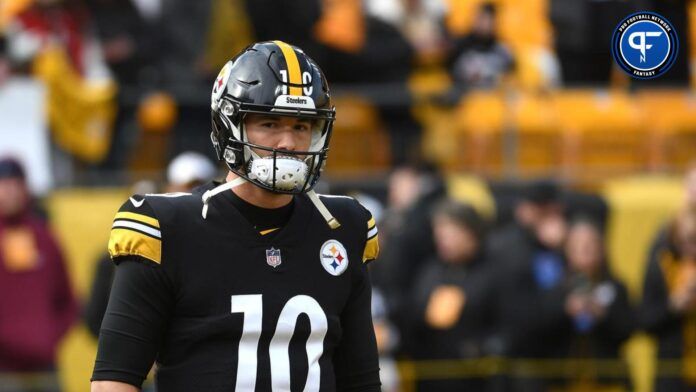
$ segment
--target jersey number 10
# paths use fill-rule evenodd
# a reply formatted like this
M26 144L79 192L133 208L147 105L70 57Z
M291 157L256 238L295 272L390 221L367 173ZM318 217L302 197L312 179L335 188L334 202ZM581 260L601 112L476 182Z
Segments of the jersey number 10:
M303 313L307 315L310 321L311 331L306 344L306 350L308 361L308 373L304 391L309 392L319 391L320 383L320 369L319 360L323 352L323 343L328 327L327 317L318 302L310 296L298 295L291 298L284 306L280 314L274 335L271 341L269 350L272 391L290 391L290 375L289 344L295 329L298 317ZM235 391L254 391L257 373L257 351L262 328L263 303L261 294L254 295L235 295L231 297L231 312L244 314L243 330L239 345L237 375Z

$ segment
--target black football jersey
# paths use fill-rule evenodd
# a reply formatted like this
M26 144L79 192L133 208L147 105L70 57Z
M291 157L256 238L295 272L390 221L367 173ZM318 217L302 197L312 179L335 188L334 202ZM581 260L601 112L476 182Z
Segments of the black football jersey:
M100 334L99 350L92 379L121 381L140 386L153 361L157 362L156 382L159 391L294 391L379 390L378 361L370 310L371 289L365 263L378 257L377 230L371 214L351 197L319 196L340 223L340 228L331 229L306 195L294 195L294 207L288 221L281 229L258 232L231 203L227 192L212 198L206 218L202 214L202 192L215 186L211 184L191 193L136 196L130 198L115 216L108 250L118 266L111 296Z

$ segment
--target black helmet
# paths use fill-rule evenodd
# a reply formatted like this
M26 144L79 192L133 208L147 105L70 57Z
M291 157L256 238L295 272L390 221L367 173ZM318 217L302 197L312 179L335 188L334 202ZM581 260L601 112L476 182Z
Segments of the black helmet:
M314 187L325 164L332 127L335 116L335 110L331 103L328 85L326 79L316 63L300 49L280 41L268 41L251 45L224 65L214 83L211 100L212 122L211 138L219 160L224 160L232 172L262 188L279 193L300 193L309 191ZM311 144L308 151L288 151L252 144L247 139L244 127L244 119L247 113L270 115L298 117L312 120L313 126ZM291 158L305 163L304 170L292 179L292 185L279 186L277 161L280 157ZM254 172L253 159L260 159L251 148L269 152L269 156L263 159L272 159L272 166L265 167L262 173Z

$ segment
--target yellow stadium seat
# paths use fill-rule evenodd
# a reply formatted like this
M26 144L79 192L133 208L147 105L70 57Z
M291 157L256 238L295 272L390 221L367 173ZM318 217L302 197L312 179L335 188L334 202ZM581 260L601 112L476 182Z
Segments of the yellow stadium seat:
M504 125L506 108L503 94L496 91L474 91L463 97L457 109L459 123L458 124L460 128L476 132L499 133Z
M452 80L450 75L444 67L428 67L424 68L418 69L409 76L408 83L408 87L415 99L426 98L436 95L445 93L452 85Z
M484 0L461 1L462 0L447 0L448 11L445 18L445 25L450 34L454 36L461 36L466 34L470 29L476 15L477 10L480 4L484 2Z
M653 143L652 158L657 168L682 169L696 158L696 97L690 92L683 90L647 90L636 93L636 99L641 115L645 118Z
M515 100L512 105L513 128L517 130L517 160L518 174L522 176L537 176L551 173L562 164L562 138L558 128L558 120L555 112L551 106L551 101L548 95L542 94L520 94Z
M546 13L542 11L544 7L542 6L526 8L520 5L526 4L528 1L519 1L515 2L507 2L501 7L497 22L497 31L502 41L514 48L518 48L528 46L539 46L547 48L551 47L552 39L552 29ZM519 27L524 25L524 29Z
M326 171L330 174L349 174L364 173L371 171L386 171L391 161L389 137L385 129L380 122L376 109L370 102L358 97L345 97L338 97L333 99L338 115L334 125L329 156Z
M562 153L564 174L572 179L582 182L606 178L608 176L623 174L645 169L648 165L650 139L633 101L627 93L619 92L588 90L566 90L555 93L552 100L559 122L559 126L562 133Z
M457 152L444 163L446 168L458 170L471 170L489 176L497 176L501 174L505 164L503 151L504 131L506 123L506 106L503 94L498 92L476 91L463 97L455 113L455 122L450 125L453 136L453 148Z

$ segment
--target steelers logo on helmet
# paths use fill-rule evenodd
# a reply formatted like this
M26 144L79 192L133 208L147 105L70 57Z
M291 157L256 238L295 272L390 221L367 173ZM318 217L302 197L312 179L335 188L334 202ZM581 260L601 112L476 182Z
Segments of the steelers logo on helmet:
M329 141L336 111L331 103L328 83L318 66L302 50L281 41L269 41L251 45L225 65L214 83L211 97L212 121L211 138L219 160L224 161L231 171L253 184L273 192L294 194L307 192L313 189L318 180L327 158ZM244 127L245 117L250 114L269 116L297 117L308 120L311 125L311 139L308 151L288 151L255 144L248 140Z
M634 78L641 79L652 79L660 76L669 70L676 60L679 44L676 31L671 23L663 17L653 12L644 11L630 15L619 23L612 37L612 55L621 69Z
M231 62L227 62L223 67L215 80L212 91L211 101L211 105L213 109L217 109L216 105L218 104L220 99L224 92L230 75L229 71L231 66Z
M325 270L330 274L336 276L341 275L347 269L349 260L347 252L344 246L338 241L333 239L329 239L323 244L320 250L320 261Z

